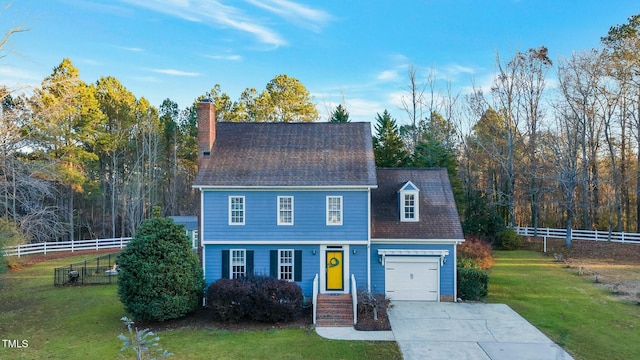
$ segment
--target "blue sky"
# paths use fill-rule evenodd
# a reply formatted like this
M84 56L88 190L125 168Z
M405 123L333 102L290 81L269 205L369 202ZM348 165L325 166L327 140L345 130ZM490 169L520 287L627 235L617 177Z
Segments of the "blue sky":
M237 0L13 0L10 7L0 11L0 32L18 24L30 30L11 37L6 56L0 59L0 84L27 89L38 85L65 57L70 58L86 82L94 82L102 76L114 76L138 97L145 97L157 107L163 99L170 98L184 108L217 83L235 100L246 87L254 87L260 92L275 75L284 74L298 78L311 93L323 119L343 99L353 121L374 121L376 114L386 109L402 123L408 118L401 109L401 96L406 93L408 63L416 67L420 81L430 72L438 79L436 90L443 89L447 81L454 91L464 93L472 85L489 86L494 73L496 51L506 60L516 52L545 45L553 60L599 46L600 37L606 34L610 26L627 22L627 17L640 12L638 0L552 0L502 0L468 1L424 0L369 1Z

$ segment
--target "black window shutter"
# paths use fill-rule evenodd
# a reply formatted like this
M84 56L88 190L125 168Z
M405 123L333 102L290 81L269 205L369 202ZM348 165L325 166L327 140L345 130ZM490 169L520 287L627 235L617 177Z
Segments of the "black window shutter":
M246 276L250 276L254 275L254 251L252 250L246 250Z
M294 281L302 281L302 250L295 250L294 253Z
M226 279L230 278L229 269L229 250L222 250L222 257L221 261L222 267L222 278Z
M277 279L278 277L278 250L270 250L270 276Z

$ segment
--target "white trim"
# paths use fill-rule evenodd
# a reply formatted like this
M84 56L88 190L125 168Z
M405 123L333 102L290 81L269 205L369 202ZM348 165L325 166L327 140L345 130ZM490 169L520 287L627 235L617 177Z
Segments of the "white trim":
M412 249L378 249L378 255L381 256L381 263L384 267L385 263L385 257L388 256L440 256L440 265L443 266L446 260L445 257L449 255L449 250L434 250Z
M454 270L453 272L454 280L454 284L453 288L454 292L454 297L453 302L457 302L457 280L458 282L457 275L457 246L453 246L453 258L454 262L453 266Z
M277 278L282 281L281 274L281 267L284 265L290 265L288 264L280 262L282 261L282 257L281 252L286 251L292 252L291 253L291 264L290 262L291 270L291 279L286 279L286 281L294 282L295 280L295 250L293 249L277 249Z
M385 239L379 238L377 239L371 239L371 244L388 244L392 243L397 244L457 244L461 243L465 241L464 239Z
M367 237L369 240L367 244L367 292L371 292L371 251L370 247L371 241L370 243L371 237L371 190L369 190L367 198L368 202L367 208L368 212L367 223Z
M322 240L318 241L314 240L275 240L277 241L269 240L206 240L202 245L227 245L231 246L240 245L326 245L330 246L349 245L368 245L368 240L362 240L340 241L338 244L337 240Z
M200 246L202 249L202 257L201 259L203 275L206 282L206 248L204 245L204 222L203 213L199 218L199 225L200 229L199 234ZM200 191L200 209L204 209L204 192ZM206 294L203 298L203 303L206 302Z
M400 197L399 202L400 202L399 206L400 212L399 216L401 222L419 222L419 207L420 199L418 190L402 190L399 195ZM413 197L413 207L414 217L410 218L406 217L406 209L407 209L405 197L409 195Z
M234 251L238 251L242 252L243 256L242 255L243 263L242 265L244 270L242 276L247 276L247 251L248 250L244 249L234 248L236 249L229 249L229 277L230 279L234 279L234 274L233 267L234 265L233 260L234 256L233 255Z
M240 226L245 225L246 219L246 200L244 195L229 195L228 198L228 225L231 226ZM232 199L242 199L242 222L232 222Z
M344 217L344 205L343 196L339 195L327 195L326 198L326 225L329 226L341 226L343 225ZM329 205L330 199L339 199L339 206L340 204L339 213L340 215L339 222L330 222L330 212ZM338 211L336 210L331 210L334 211Z
M293 226L294 224L294 196L288 195L284 196L277 196L277 225L280 226ZM283 211L280 206L281 206L281 202L280 204L281 199L286 199L286 198L290 199L291 209L290 208L291 214L291 222L281 222L280 212Z
M192 188L203 190L222 190L229 189L236 190L240 189L249 191L272 190L289 190L304 191L302 190L315 191L325 189L332 190L359 191L373 189L377 189L378 185L348 185L326 186L236 186L220 185L216 186L196 185L192 185Z
M337 244L321 245L319 253L320 271L320 283L319 289L321 294L350 294L350 284L350 252L349 245L341 244ZM326 251L338 250L343 252L343 291L327 291L326 288ZM335 246L335 248L328 248L328 246Z

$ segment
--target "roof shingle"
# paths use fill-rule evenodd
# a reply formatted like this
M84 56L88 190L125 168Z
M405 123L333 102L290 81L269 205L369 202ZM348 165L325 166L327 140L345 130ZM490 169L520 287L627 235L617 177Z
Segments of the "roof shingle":
M298 186L302 187L315 186L376 186L375 162L373 157L371 128L369 123L231 123L221 122L216 124L216 138L210 156L203 159L194 183L195 187L220 186Z
M371 191L372 206L372 239L460 239L464 238L448 176L445 169L395 169L379 168L377 172L378 188ZM411 181L419 190L419 222L400 222L398 192L407 181Z

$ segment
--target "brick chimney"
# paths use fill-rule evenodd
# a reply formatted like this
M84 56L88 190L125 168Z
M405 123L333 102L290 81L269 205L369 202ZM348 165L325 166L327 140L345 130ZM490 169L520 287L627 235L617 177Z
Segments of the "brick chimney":
M199 102L197 105L198 135L198 165L201 166L202 159L205 159L211 155L211 151L216 137L216 132L215 109L213 104L209 99Z

